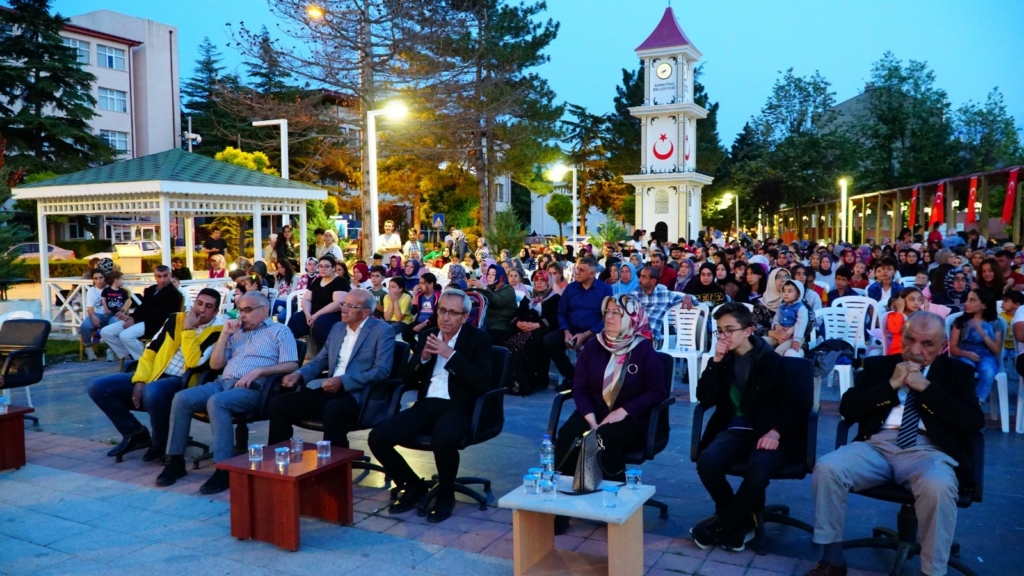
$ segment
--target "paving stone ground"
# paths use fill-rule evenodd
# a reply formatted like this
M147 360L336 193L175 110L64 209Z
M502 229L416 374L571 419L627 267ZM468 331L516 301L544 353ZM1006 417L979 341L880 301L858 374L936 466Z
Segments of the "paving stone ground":
M492 507L482 512L473 504L460 502L452 519L433 527L411 512L393 517L386 510L388 496L381 474L355 474L355 525L349 528L303 518L300 551L293 554L263 543L238 541L229 535L228 493L206 498L197 489L213 471L209 461L167 490L152 486L160 466L142 463L137 451L118 464L104 455L118 435L84 393L89 380L116 369L111 364L66 363L49 367L44 382L32 388L40 427L26 426L28 465L17 471L0 473L0 574L276 574L280 573L485 575L512 573L511 512ZM685 574L771 576L803 574L821 553L807 534L792 528L768 525L769 555L699 550L688 535L689 526L713 510L689 460L691 407L684 393L671 411L672 443L655 461L644 464L644 479L657 487L658 497L671 506L668 520L659 519L656 510L645 509L645 571L652 576ZM961 512L957 533L967 563L981 574L1017 574L1024 541L1024 437L987 430L986 501ZM554 393L544 392L525 398L507 398L505 432L491 442L464 451L460 473L493 479L493 501L518 485L523 470L534 464ZM897 506L853 496L847 528L848 537L868 535L873 525L894 526ZM606 527L575 520L567 534L556 539L559 548L606 554ZM813 521L809 477L803 481L776 482L769 490L769 501L790 504L793 516ZM885 573L891 553L860 550L847 552L852 575ZM824 388L818 455L834 445L836 389ZM429 454L406 452L413 466L426 477L434 471ZM209 426L195 422L192 435L199 441L209 441ZM254 441L266 439L266 423L252 426ZM352 447L365 450L365 433L351 435ZM908 563L904 574L918 574L919 564L917 558ZM318 433L302 432L308 441L320 439ZM14 403L23 404L21 392L15 391Z

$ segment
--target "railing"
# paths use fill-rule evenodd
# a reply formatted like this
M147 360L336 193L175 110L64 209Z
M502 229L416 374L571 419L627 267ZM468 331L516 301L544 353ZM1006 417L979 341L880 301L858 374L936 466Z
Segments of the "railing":
M55 330L65 329L76 331L87 315L84 304L87 291L92 284L92 280L80 278L51 278L42 284L41 306L43 319L48 319ZM228 298L224 297L228 292L229 279L194 278L180 282L181 287L187 290L190 296L186 304L192 301L200 288L209 286L218 288L222 292L221 305L221 312L225 311L228 304ZM151 286L155 283L152 274L133 274L124 276L124 287L131 292L135 305L141 303L140 296L146 287Z

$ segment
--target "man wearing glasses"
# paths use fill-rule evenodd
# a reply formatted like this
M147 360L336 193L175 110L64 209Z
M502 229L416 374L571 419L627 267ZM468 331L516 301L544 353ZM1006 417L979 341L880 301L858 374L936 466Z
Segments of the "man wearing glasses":
M292 426L304 420L321 420L324 427L324 438L336 446L348 448L347 434L353 423L358 419L362 389L370 383L387 379L394 361L395 334L388 324L371 316L376 298L367 290L357 288L346 295L341 306L341 322L333 327L324 346L316 356L297 371L283 377L282 386L286 388L300 387L296 393L278 395L270 401L270 423L268 444L274 444L288 440L292 435ZM325 369L327 377L321 376Z
M465 323L471 309L471 301L464 291L453 289L442 293L437 306L438 327L422 331L417 351L402 370L402 379L418 389L417 402L410 408L400 412L373 428L368 439L369 448L402 492L388 509L393 515L414 509L428 492L428 484L416 474L395 447L423 434L429 434L438 472L436 499L427 519L428 523L438 523L450 517L455 504L454 485L459 465L459 442L469 432L476 399L496 386L492 374L492 345L488 333Z
M754 535L754 512L763 511L768 480L787 462L800 459L806 443L807 421L812 402L811 390L802 390L798 378L787 378L781 366L781 357L761 338L753 335L754 323L752 312L740 303L725 303L715 314L717 342L713 359L702 374L698 383L697 398L699 402L716 408L701 439L697 468L699 477L715 503L715 515L700 522L690 530L695 542L702 550L719 545L730 551L742 551ZM734 492L725 475L734 464L746 461L746 472L738 490Z
M184 454L189 436L193 412L205 410L209 416L213 437L214 463L234 456L234 427L231 416L261 412L275 376L292 373L298 368L296 342L288 327L270 320L269 300L260 292L246 292L238 301L239 319L226 320L210 359L210 368L224 371L215 381L184 390L176 394L172 402L170 430L167 450L168 462L155 481L157 486L169 486L186 475ZM219 470L199 489L202 494L216 494L229 488L227 471Z

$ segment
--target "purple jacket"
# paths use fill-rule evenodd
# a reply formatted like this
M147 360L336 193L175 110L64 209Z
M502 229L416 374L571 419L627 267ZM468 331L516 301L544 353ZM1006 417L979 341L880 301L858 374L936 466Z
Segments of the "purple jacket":
M612 409L623 408L637 424L646 440L651 409L667 398L669 393L669 384L665 379L664 370L655 350L649 341L643 341L631 351L623 384ZM578 354L572 392L577 411L582 415L593 413L599 424L610 412L602 396L603 378L605 368L611 355L594 337L590 339ZM638 369L630 373L629 365L636 365Z

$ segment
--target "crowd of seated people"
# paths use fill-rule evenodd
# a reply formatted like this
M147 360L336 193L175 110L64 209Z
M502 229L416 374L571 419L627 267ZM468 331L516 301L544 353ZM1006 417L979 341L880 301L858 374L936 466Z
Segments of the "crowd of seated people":
M271 444L289 439L296 423L321 419L326 440L346 448L365 387L393 373L395 342L402 339L412 348L398 372L417 400L370 429L368 447L399 488L389 509L396 514L420 505L430 486L395 448L422 434L431 434L438 486L427 522L442 522L453 513L460 441L469 431L475 401L494 387L492 345L511 352L510 393L526 396L549 388L551 363L558 375L554 387L572 394L576 409L559 428L555 459L562 474L574 473L576 439L595 430L604 441L603 472L607 480L624 480L624 453L645 444L651 410L668 397L671 386L656 352L670 336L662 330L671 307L716 309L709 324L718 339L697 387L697 401L717 408L704 435L696 470L714 505L713 513L689 530L698 546L740 551L749 543L772 473L801 453L811 404L777 368L783 357L805 356L817 313L855 295L877 301L889 354L865 360L864 374L841 400L840 414L862 426L857 441L821 459L814 473L815 541L825 548L812 576L846 574L841 542L847 493L868 483L906 477L917 499L922 527L922 571L943 574L956 521L956 487L968 462L965 447L983 425L982 407L997 373L1011 368L1024 339L1024 277L1018 273L1024 253L971 243L950 248L902 234L899 241L883 246L733 241L710 229L693 241L670 243L638 231L630 241L552 251L493 250L480 238L473 253L465 234L454 229L443 245L428 249L416 232L398 249L347 265L330 230L313 246L316 254L299 267L290 234L277 235L260 262L239 264L232 274L234 293L204 288L186 310L170 279L185 272L159 267L139 306L123 293L118 274L96 270L80 337L92 353L93 332L99 330L116 357L138 360L134 370L95 379L88 393L123 437L110 457L148 447L142 460L165 465L155 476L157 486L169 486L187 474L184 455L194 412L207 412L212 430L215 463L235 455L232 417L268 409ZM208 495L229 489L227 474L217 471L200 489ZM727 470L738 461L748 465L737 490L726 480ZM198 368L217 371L216 379L202 384L184 378ZM286 302L298 290L306 290L286 323ZM150 431L132 415L132 410L149 412ZM305 339L308 360L297 357L296 339ZM220 315L223 297L233 299L228 315ZM567 519L557 518L556 531L564 531ZM957 313L947 334L944 318Z

